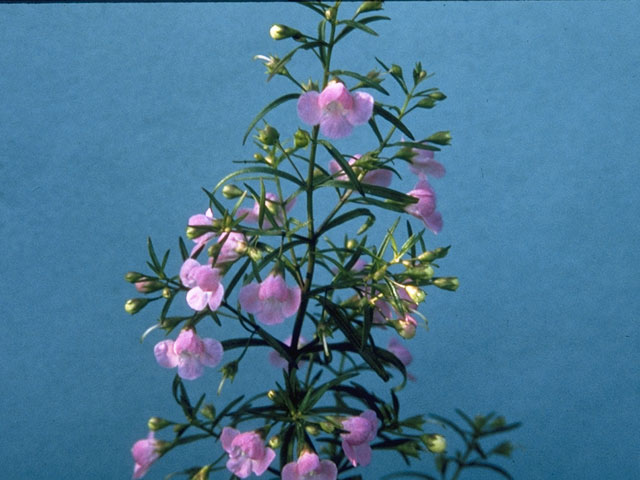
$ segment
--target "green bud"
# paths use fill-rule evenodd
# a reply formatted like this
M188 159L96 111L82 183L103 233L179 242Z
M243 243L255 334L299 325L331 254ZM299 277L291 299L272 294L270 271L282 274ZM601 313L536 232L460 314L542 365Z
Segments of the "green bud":
M359 235L363 233L371 227L375 222L375 217L371 216L369 217L367 217L367 218L363 224L358 230L355 234Z
M420 108L424 108L429 109L434 107L436 103L436 102L433 98L428 97L424 98L423 98L415 104Z
M167 420L162 418L156 417L151 417L148 422L148 428L152 431L158 431L166 427L172 423Z
M384 3L381 0L377 1L366 1L361 4L357 10L355 16L359 15L359 14L368 12L373 11L382 10L383 4Z
M292 37L295 39L299 39L301 36L300 32L297 30L287 26L279 24L276 24L271 27L269 32L272 39L276 40L280 40Z
M439 247L432 251L426 251L422 253L422 254L418 256L418 260L423 261L430 262L434 260L446 257L451 246L445 247Z
M331 7L331 8L326 9L324 13L325 17L328 21L332 21L336 19L336 17L337 13L335 8Z
M206 418L213 421L216 417L216 413L215 408L212 404L206 404L201 408L200 413Z
M402 68L399 66L395 64L392 64L392 66L389 71L393 76L398 78L402 78L403 76Z
M491 452L500 455L507 457L511 457L512 452L513 450L513 446L509 441L505 441L493 448Z
M304 130L300 129L298 129L294 134L294 144L295 148L304 148L308 145L310 136L309 133Z
M275 402L277 398L278 393L274 390L270 390L267 392L267 396L270 400Z
M330 434L334 432L335 430L335 426L330 422L321 422L319 425L321 429L325 432Z
M397 450L407 455L417 458L419 458L419 449L418 444L412 441L408 441L397 446Z
M440 145L449 145L451 140L451 136L449 131L441 131L437 132L426 139L427 142L434 143Z
M426 434L421 436L421 440L429 451L436 454L443 453L446 449L447 445L446 438L439 434Z
M253 156L253 157L256 161L263 162L265 161L265 159L263 155L259 153L255 153Z
M424 301L426 295L425 295L424 291L423 291L416 286L412 285L409 285L404 288L406 292L414 303L418 304Z
M428 96L428 97L438 101L441 101L447 98L442 92L436 91L437 92L430 93Z
M271 146L276 144L279 139L279 132L273 126L267 125L262 129L260 130L258 136L258 140L265 145Z
M262 252L259 248L249 247L247 251L248 256L255 262L259 262L262 258Z
M459 281L457 277L437 277L432 280L432 283L439 288L447 290L454 291L459 287Z
M281 443L280 437L277 435L275 435L269 439L268 442L269 446L274 449L276 449L280 447Z
M163 288L162 293L163 298L168 299L170 299L171 298L173 294L172 290L168 287L164 287L166 288Z
M405 273L415 280L419 280L430 279L434 275L434 271L430 264L425 266L419 266L407 269Z
M138 272L131 271L126 273L124 277L126 281L130 283L134 283L146 277L142 274Z
M150 300L146 298L134 298L126 301L124 308L126 312L132 315L137 313L145 307Z
M223 187L222 192L223 196L227 199L234 199L240 197L244 192L239 188L235 185L231 184L228 184Z
M161 289L165 286L165 283L159 280L155 279L147 280L143 279L135 283L136 290L141 293L151 293L157 291Z
M219 395L226 380L229 379L232 383L238 371L238 360L234 360L224 365L220 370L222 374L222 378L217 391L218 395Z
M318 435L319 431L318 425L312 424L308 424L304 427L306 431L309 435L314 436Z
M372 276L373 280L378 281L382 279L386 274L386 270L387 272L388 265L384 265L384 266L377 270Z
M350 239L346 242L345 246L347 249L352 250L356 248L358 244L358 242L354 239Z

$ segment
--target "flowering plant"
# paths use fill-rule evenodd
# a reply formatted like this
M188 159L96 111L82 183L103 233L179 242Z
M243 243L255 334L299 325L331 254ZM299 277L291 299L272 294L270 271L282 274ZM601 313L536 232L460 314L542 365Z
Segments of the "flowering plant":
M436 235L444 226L429 179L442 177L446 171L433 155L450 142L449 132L441 131L417 140L405 122L409 113L432 108L447 97L435 87L421 87L430 76L417 62L408 81L400 66L376 59L383 71L373 70L364 74L332 66L333 49L354 32L377 35L370 25L389 18L372 12L382 9L382 2L364 2L348 20L339 18L340 3L306 2L301 4L320 16L316 37L287 26L274 25L269 32L274 40L292 39L298 45L283 57L261 56L270 79L280 77L293 83L296 90L269 103L250 124L244 140L256 129L255 144L259 150L245 167L226 176L208 193L209 209L188 219L187 237L195 243L190 250L180 238L182 265L178 273L167 273L168 250L160 260L150 239L148 243L150 273L129 272L125 277L145 296L126 301L125 310L134 315L151 302L164 302L157 322L142 337L159 328L178 337L159 341L153 350L159 366L177 369L172 388L174 398L184 412L185 420L172 421L157 417L150 418L148 437L135 443L132 452L135 461L134 478L141 478L160 457L185 444L210 439L220 443L211 463L179 472L191 479L205 480L213 472L226 471L232 479L259 476L285 479L362 479L357 468L375 463L374 449L395 451L407 464L427 451L435 455L435 473L401 472L386 478L457 479L465 468L485 468L511 478L504 469L488 460L490 456L511 454L509 441L486 448L485 438L517 427L494 414L471 418L459 411L464 427L439 415L401 417L399 393L407 379L416 380L407 370L413 359L406 341L417 336L419 305L425 301L425 288L458 289L457 277L435 275L436 262L447 256L450 247L427 248L428 238L407 219L405 233L401 233L400 218L374 243L364 233L376 223L376 211L387 210L413 216ZM258 361L254 350L269 349L269 363L282 370L282 380L251 397L205 403L205 394L194 402L184 382L217 375L206 370L231 357L220 369L219 396L226 379L233 380L245 363ZM302 125L289 140L282 140L279 130L264 119L273 110L294 99ZM324 72L318 81L299 82L286 67L296 54L308 51L318 59ZM336 141L369 127L376 140L370 151L346 153ZM395 373L400 379L383 396L358 382L367 371L387 383ZM221 337L230 321L241 326L246 333L242 338L204 338L197 332L213 326ZM399 107L375 98L390 95L382 83L388 75L399 87L404 97ZM391 183L407 171L417 176L415 187L407 192L394 189ZM448 454L445 428L459 436L464 448ZM175 303L186 304L193 312L187 315L169 315ZM289 325L291 334L279 339L272 330L276 324ZM170 426L174 437L161 440L154 435ZM379 335L392 333L386 348L378 344ZM427 421L437 432L424 431Z

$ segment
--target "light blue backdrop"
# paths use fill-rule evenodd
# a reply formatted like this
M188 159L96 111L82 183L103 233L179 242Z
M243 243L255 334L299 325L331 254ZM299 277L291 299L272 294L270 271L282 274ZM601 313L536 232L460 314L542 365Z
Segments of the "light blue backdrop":
M450 128L455 141L438 158L448 167L447 177L433 182L446 225L432 245L454 245L442 271L460 276L462 285L457 293L433 292L424 308L431 330L418 333L411 370L420 380L403 391L406 412L452 414L455 406L476 414L495 409L525 426L512 436L518 448L507 465L517 479L631 479L640 476L638 450L639 352L639 142L640 2L581 2L393 3L386 8L393 21L379 26L379 39L355 33L349 50L336 55L336 65L366 72L376 66L373 56L410 68L419 59L449 99L410 126L422 134ZM131 474L130 446L146 434L146 419L153 414L181 418L169 395L173 373L156 366L151 350L159 334L140 345L139 334L154 321L154 310L129 318L122 303L134 293L121 275L144 267L146 235L152 235L159 249L174 248L189 216L207 208L200 186L211 187L238 160L254 153L240 141L253 114L289 88L277 80L266 85L262 64L251 60L256 53L284 53L287 46L268 37L269 25L278 22L304 27L316 20L305 8L282 4L207 4L0 6L0 308L1 336L0 457L3 479L127 479ZM219 445L193 449L193 457L161 459L147 475L151 480L218 455ZM228 398L268 376L259 359L223 391ZM296 126L292 103L272 117L278 127ZM196 391L214 391L220 375L213 371L191 386ZM364 475L372 480L392 469L376 458ZM345 148L359 148L360 140L344 140ZM301 56L300 70L312 65ZM432 468L430 457L417 467Z

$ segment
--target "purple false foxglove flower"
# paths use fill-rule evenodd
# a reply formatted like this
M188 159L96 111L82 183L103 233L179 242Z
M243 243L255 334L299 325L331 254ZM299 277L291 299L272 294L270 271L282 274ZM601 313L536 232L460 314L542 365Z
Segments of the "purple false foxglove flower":
M136 441L131 450L132 455L135 463L133 475L132 479L138 479L143 477L147 472L150 467L160 456L157 450L158 446L158 442L154 437L154 432L150 431L147 438Z
M284 222L285 218L284 213L288 213L293 207L296 201L295 197L287 200L283 210L282 202L274 193L267 192L265 195L265 206L270 212L276 221L277 226L281 226ZM249 223L257 223L259 219L260 207L260 203L256 201L252 209L251 210L244 208L238 210L237 216L240 217L246 214L245 221ZM266 228L272 228L273 226L265 213L263 220L263 226Z
M446 172L445 167L439 162L434 159L434 151L428 150L413 148L412 151L415 154L411 160L410 170L421 179L431 176L436 178L440 178L444 176Z
M412 196L418 199L417 203L410 204L405 207L406 212L422 220L428 228L437 234L442 228L443 224L441 214L436 211L436 198L435 193L432 188L426 180L422 178L416 185L414 189L406 194Z
M401 362L406 368L412 363L413 359L412 355L409 350L404 347L395 337L392 337L388 343L387 350L394 354ZM411 374L407 371L407 378L412 381L416 381L416 377Z
M336 480L337 476L337 467L331 460L320 460L317 454L306 451L301 454L297 461L286 464L282 470L281 480L305 480L309 479L316 480Z
M229 459L226 464L227 469L238 477L243 479L248 477L252 472L258 476L262 475L267 469L276 456L275 451L269 447L265 447L263 439L254 431L240 433L239 431L229 427L224 427L221 434L220 438L223 449L229 454Z
M244 286L240 291L238 295L238 299L241 306L244 310L255 315L258 320L267 325L272 325L282 323L284 319L297 313L301 299L301 290L297 285L293 287L288 287L283 277L278 274L271 273L267 278L259 284L255 282Z
M211 226L214 219L213 213L210 207L204 214L197 214L190 217L188 223L188 227L207 226ZM195 244L191 252L191 256L196 250L203 248L211 238L215 237L215 233L211 232L206 232L201 235L193 239Z
M342 447L345 454L354 467L359 464L365 466L370 463L372 452L370 444L376 437L379 425L379 420L373 410L365 410L360 416L352 417L342 421L342 427L349 433L342 433Z
M369 184L378 186L387 187L391 184L392 178L392 174L391 170L383 169L375 169L367 172L361 180L361 183ZM347 181L348 179L347 175L343 172L339 164L336 160L332 159L329 163L329 170L332 175L341 174L336 177L336 180ZM362 155L356 154L349 161L349 165L353 166Z
M336 139L346 137L352 132L353 126L364 124L371 118L373 112L374 100L370 94L361 92L350 93L342 82L332 81L326 86L322 92L310 91L303 94L299 97L297 108L298 115L303 122L309 125L320 125L320 130L323 135L329 138Z
M191 329L186 329L181 331L176 340L165 340L156 344L154 348L154 354L158 363L165 368L178 368L178 374L182 379L191 380L201 377L204 372L204 366L214 367L220 363L223 355L223 348L220 342L212 338L201 338Z
M218 241L222 245L215 264L219 264L236 261L246 251L248 246L247 239L244 234L237 232L230 232L221 235Z
M217 310L221 303L224 295L224 287L220 281L221 277L220 271L207 265L202 265L194 259L189 258L183 264L180 270L180 278L183 285L189 289L187 296L187 302L190 307L197 311L201 311L208 306L213 311Z

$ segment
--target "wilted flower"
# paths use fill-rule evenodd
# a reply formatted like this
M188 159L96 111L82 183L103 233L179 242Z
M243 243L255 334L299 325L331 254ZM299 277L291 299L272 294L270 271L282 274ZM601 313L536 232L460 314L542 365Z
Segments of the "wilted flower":
M343 83L332 80L321 93L314 91L308 91L299 97L297 108L298 115L303 122L310 125L320 125L320 132L327 137L334 139L346 137L350 134L354 126L364 124L372 117L374 100L370 94L361 92L350 93Z
M131 452L135 463L133 475L133 479L138 479L143 477L151 466L160 456L157 450L158 446L158 442L154 436L154 432L150 431L147 438L139 440L132 447Z
M246 285L241 289L238 295L238 299L243 309L248 312L254 314L259 321L267 325L272 325L282 323L286 317L292 316L297 312L300 305L301 297L301 290L297 285L293 287L288 287L281 275L272 273L259 284L256 282Z
M383 169L375 169L367 172L361 180L361 183L387 187L391 184L392 178L392 174L391 170ZM341 174L336 177L336 180L347 181L348 179L347 175L343 172L339 164L336 160L332 159L329 163L329 170L332 175ZM349 161L349 165L353 166L362 155L356 154ZM357 167L354 173L358 173Z
M182 379L192 380L201 376L204 370L203 366L214 367L221 361L223 354L223 348L220 342L212 338L200 338L193 329L186 329L181 331L176 340L165 340L156 344L154 348L154 354L158 363L165 368L173 368L178 367L178 374Z
M337 467L331 460L320 460L317 454L306 451L301 454L297 461L286 464L282 470L282 480L304 480L308 479L319 480L336 480L337 476Z
M405 207L406 212L422 220L428 228L437 234L442 228L443 224L441 214L436 211L436 198L435 193L432 188L424 178L417 183L414 189L406 194L412 196L418 199L417 203L410 204Z
M241 433L237 430L229 427L224 427L221 434L220 439L223 448L229 455L229 459L226 464L227 469L240 478L247 478L252 472L257 476L261 475L265 472L276 455L273 449L265 447L263 439L254 431Z
M224 293L224 287L220 281L221 277L220 271L207 265L201 265L194 259L188 258L183 264L180 270L180 278L183 285L190 289L187 294L187 302L190 307L197 311L201 311L208 305L213 312L219 307L222 301Z
M342 443L342 447L347 457L354 467L359 464L365 466L370 463L372 452L370 444L376 437L379 425L379 420L373 410L365 410L360 416L352 417L342 421L342 428L349 433L341 433Z

